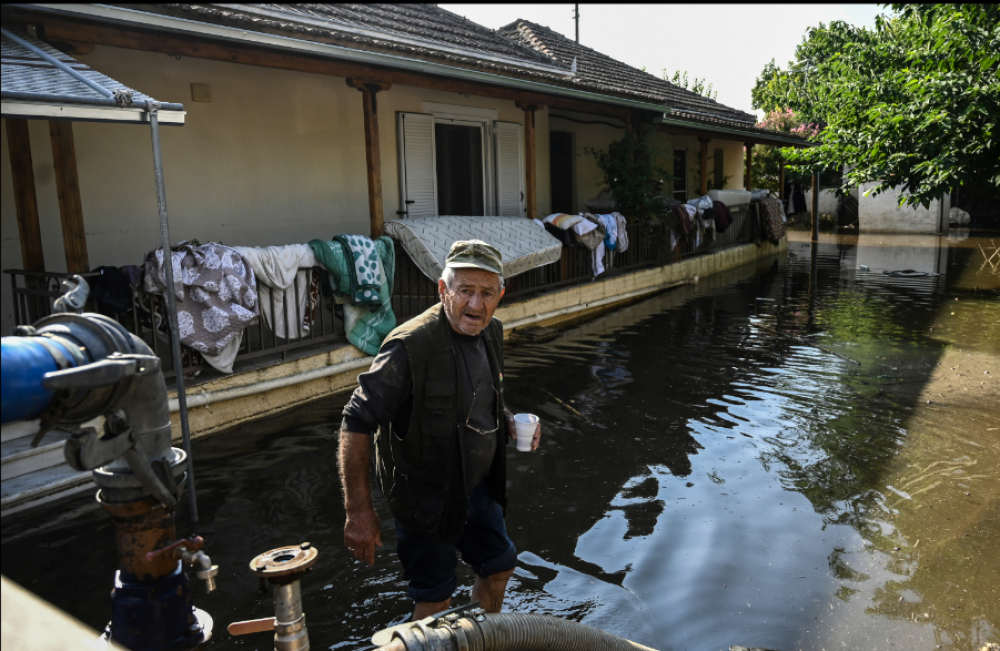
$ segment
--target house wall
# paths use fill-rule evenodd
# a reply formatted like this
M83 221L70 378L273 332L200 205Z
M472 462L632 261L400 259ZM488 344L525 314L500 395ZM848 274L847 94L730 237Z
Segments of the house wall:
M716 149L723 149L723 176L728 178L724 189L742 189L744 184L745 161L742 143L712 139L708 144L708 160L707 171L711 188L714 183L714 157ZM688 167L686 175L689 200L697 197L700 190L700 152L701 144L695 136L661 134L662 145L670 156L666 166L676 177L677 173L673 168L673 150L686 148Z
M941 216L942 202L938 200L932 201L927 209L921 206L900 208L898 204L899 191L895 190L886 191L876 196L866 194L876 183L869 183L860 185L859 202L859 230L863 232L920 233L937 233L942 231ZM943 201L945 215L950 209L950 197L946 195Z
M341 233L368 233L370 229L361 92L347 86L343 78L115 48L96 46L92 54L77 56L89 66L161 100L185 103L186 125L161 129L164 171L172 241L194 239L250 246L283 245ZM74 123L74 134L90 266L141 264L145 253L159 245L159 227L149 129L138 125ZM384 219L395 219L400 204L395 111L423 111L423 101L496 109L500 120L523 123L525 114L513 102L396 85L378 96ZM66 271L47 122L29 121L33 160L46 267L50 271ZM5 268L21 268L20 250L5 129L2 129L2 252ZM546 215L550 205L548 110L536 112L537 201L539 214ZM8 278L0 281L0 326L6 334L14 325ZM190 83L208 84L211 103L192 102Z
M819 190L819 203L818 207L819 215L827 214L836 216L839 206L837 197L834 190ZM812 210L812 192L811 189L803 192L807 209L810 214Z
M586 152L588 148L606 151L611 142L621 139L625 132L624 123L614 118L580 113L559 109L548 112L548 128L557 131L574 133L574 147L576 187L574 201L577 210L584 211L586 201L596 197L605 186L601 174L594 157ZM550 194L548 171L546 168L546 193ZM546 149L548 146L548 130L544 137ZM549 214L540 210L539 215ZM543 138L539 132L540 143ZM585 124L581 122L587 122L596 124Z

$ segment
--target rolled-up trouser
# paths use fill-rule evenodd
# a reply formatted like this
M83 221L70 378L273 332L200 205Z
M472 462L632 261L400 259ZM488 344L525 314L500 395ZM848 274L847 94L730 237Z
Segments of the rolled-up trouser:
M461 537L456 543L440 542L418 533L396 520L397 541L397 553L403 565L403 578L409 581L408 595L416 602L439 602L451 598L457 584L456 568L457 564L456 549L461 553L462 559L478 576L485 577L516 567L517 553L515 547L507 535L501 507L490 496L486 481L482 481L468 496L469 509L466 523Z

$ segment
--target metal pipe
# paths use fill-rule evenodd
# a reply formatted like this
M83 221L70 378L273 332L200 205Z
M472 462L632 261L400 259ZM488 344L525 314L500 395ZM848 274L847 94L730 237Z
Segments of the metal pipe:
M105 99L47 93L4 91L0 93L0 99L39 102L55 102L117 108L121 108L114 99ZM161 103L161 109L175 111L184 111L183 104L173 103ZM143 110L148 110L148 102L144 100L133 100L131 108Z
M198 522L198 517L193 462L181 354L177 310L173 276L172 255L170 244L169 226L164 185L158 118L159 102L151 101L148 109L150 120L155 182L156 187L167 292L168 320L171 334L172 356L177 386L179 408L184 450L187 456L187 480L189 492L189 500L192 522Z

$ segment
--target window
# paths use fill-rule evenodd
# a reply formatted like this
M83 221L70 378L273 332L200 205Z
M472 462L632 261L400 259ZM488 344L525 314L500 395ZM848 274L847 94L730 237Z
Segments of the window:
M484 191L483 127L458 124L435 123L435 131L437 202L437 213L443 215L457 215L480 216L485 214Z
M424 102L425 109L435 109L434 113L397 113L401 205L397 214L402 217L418 217L440 215L490 215L521 216L525 214L524 194L523 128L521 124L501 122L493 119L497 111L467 107L455 107Z
M683 203L687 202L687 150L681 149L674 150L673 169L674 180L673 183L673 198Z

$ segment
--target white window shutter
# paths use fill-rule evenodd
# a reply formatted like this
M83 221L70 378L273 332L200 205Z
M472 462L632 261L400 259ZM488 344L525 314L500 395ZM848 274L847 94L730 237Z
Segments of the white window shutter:
M399 154L401 212L403 217L420 217L433 216L437 214L435 142L434 119L432 115L426 114L401 112L397 114Z
M497 214L501 216L525 216L524 187L524 179L523 126L519 124L499 121L495 123L496 189Z

